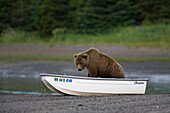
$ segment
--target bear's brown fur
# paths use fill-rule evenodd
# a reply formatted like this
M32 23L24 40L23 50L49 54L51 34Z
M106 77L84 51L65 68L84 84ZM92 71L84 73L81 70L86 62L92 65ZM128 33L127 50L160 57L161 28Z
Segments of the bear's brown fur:
M84 51L74 55L75 57L74 61L77 66L78 66L78 70L80 71L84 69L86 67L87 67L88 73L88 77L93 77L110 78L125 78L125 75L121 66L113 59L105 54L104 54L100 52L96 49L94 48L92 48L86 51Z

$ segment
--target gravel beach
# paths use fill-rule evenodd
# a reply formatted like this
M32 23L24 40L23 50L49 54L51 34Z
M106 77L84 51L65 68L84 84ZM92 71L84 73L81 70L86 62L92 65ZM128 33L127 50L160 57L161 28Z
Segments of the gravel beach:
M49 112L54 113L54 112L61 113L93 113L124 113L170 113L170 94L152 94L150 95L120 95L100 96L48 96L42 95L44 96L26 95L0 95L0 112L4 113L7 112L14 112L18 113L20 112L29 113L34 112L45 113Z

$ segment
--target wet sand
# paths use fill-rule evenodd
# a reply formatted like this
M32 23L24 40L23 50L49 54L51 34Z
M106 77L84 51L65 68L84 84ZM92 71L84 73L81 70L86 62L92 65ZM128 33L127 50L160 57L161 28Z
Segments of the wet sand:
M101 96L44 96L24 95L0 95L0 112L18 112L16 113L23 112L28 112L28 113L32 112L47 113L45 112L70 113L91 113L101 113L99 112L106 113L149 113L169 113L170 111L170 94L154 94L150 95L121 95Z
M105 53L111 56L128 57L155 57L153 56L160 57L165 57L170 56L170 49L151 48L141 47L143 48L138 48L130 47L130 48L123 46L113 46L95 45L59 45L52 47L47 46L49 45L0 45L0 53L11 54L31 54L48 55L74 55L74 54L88 49L92 47L94 47L100 50L100 51Z

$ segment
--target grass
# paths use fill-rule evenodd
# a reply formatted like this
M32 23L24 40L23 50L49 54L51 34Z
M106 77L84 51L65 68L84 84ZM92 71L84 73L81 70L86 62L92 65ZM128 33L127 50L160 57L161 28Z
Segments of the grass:
M30 54L0 54L0 61L10 61L14 62L23 61L69 61L73 60L74 57L73 56L69 56L55 55L44 55Z
M65 55L67 56L59 55L41 55L33 54L35 55L31 54L33 55L27 54L0 54L0 61L9 61L13 62L28 61L74 61L74 57L73 56ZM140 62L155 61L166 62L170 61L170 57L115 57L113 56L114 59L119 62Z
M29 33L24 31L9 29L5 30L5 31L1 33L0 38L0 44L42 44L43 42L42 38L35 32Z
M97 45L116 45L132 47L142 47L161 48L170 48L170 24L164 25L166 24L157 24L153 25L137 26L121 27L112 29L111 33L105 34L92 35L88 34L76 34L74 33L56 34L49 39L51 40L45 41L41 36L36 33L30 33L22 31L15 30L9 29L3 32L0 36L0 44L47 44L51 46L60 45L67 45L71 44L76 45L92 45L90 44Z
M116 28L112 30L112 33L99 35L92 35L86 34L82 35L78 34L67 34L57 35L53 36L49 43L51 46L61 44L59 45L68 44L79 44L88 45L92 44L105 45L118 45L125 46L144 47L165 48L169 48L170 46L170 25L158 24L159 25L142 26L138 26L124 27Z

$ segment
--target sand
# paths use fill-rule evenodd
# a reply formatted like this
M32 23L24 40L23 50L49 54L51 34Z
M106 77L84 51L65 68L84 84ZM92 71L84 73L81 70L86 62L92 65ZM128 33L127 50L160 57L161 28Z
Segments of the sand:
M170 113L170 94L151 94L149 95L120 95L100 96L49 96L41 95L43 96L31 95L0 95L0 112L17 112L15 113L23 112L27 113L34 112L45 113L50 112L55 113L53 112L62 113L113 113L163 113Z
M0 53L7 54L7 53L14 54L26 54L51 55L73 55L78 52L86 50L92 47L94 47L100 50L100 51L105 53L111 56L128 57L165 57L170 56L170 49L154 48L146 48L148 47L136 48L132 47L130 48L123 46L104 46L90 45L86 46L80 45L58 45L53 47L49 47L48 45L11 45L0 45Z

